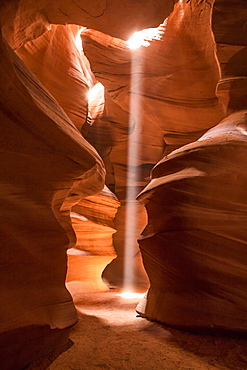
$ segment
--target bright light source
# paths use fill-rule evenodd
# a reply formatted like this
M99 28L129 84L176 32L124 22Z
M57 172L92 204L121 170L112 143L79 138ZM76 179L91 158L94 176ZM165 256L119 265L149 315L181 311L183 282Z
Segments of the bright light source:
M70 212L70 216L74 218L78 219L82 221L89 221L87 218L82 215L75 212Z
M81 32L87 28L85 27L80 27L80 28L75 39L75 43L78 50L80 53L83 50L81 36Z
M104 88L104 86L100 83L99 82L97 83L90 89L88 93L88 97L89 103L94 100L95 97L99 94L103 92Z
M150 41L156 39L154 40L159 40L161 37L161 30L158 26L157 28L151 28L140 30L142 31L135 32L127 42L127 44L130 49L134 49L144 46L146 47L150 45Z
M140 172L140 167L142 163L141 144L141 139L140 135L143 129L142 127L143 117L142 118L143 108L142 106L143 102L142 97L143 93L142 88L142 78L143 54L141 49L139 53L131 52L131 71L130 82L129 125L128 148L128 156L126 186L127 190L126 199L125 229L124 252L124 280L123 284L125 291L119 295L127 299L142 298L141 294L130 292L134 285L136 270L136 256L138 248L137 241L137 231L141 227L138 215L140 203L135 199L138 192L138 188L137 183L141 177ZM163 25L161 27L145 29L134 34L129 40L127 44L130 49L134 49L143 46L150 46L149 41L154 39L159 40L163 33Z
M138 299L136 298L140 299L144 297L145 295L145 293L137 293L125 291L119 294L116 295L126 299Z
M90 255L90 253L86 251L80 250L76 248L70 248L67 250L67 254L70 255L81 255L86 256Z

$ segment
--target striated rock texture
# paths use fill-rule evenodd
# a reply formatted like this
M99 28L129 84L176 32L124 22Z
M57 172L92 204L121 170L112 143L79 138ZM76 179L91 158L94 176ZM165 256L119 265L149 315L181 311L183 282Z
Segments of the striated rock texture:
M150 184L140 194L138 199L145 204L148 214L148 223L139 240L144 262L151 284L147 297L146 307L143 301L137 309L143 316L180 328L235 331L240 332L247 330L247 306L246 302L247 282L246 258L247 236L245 227L247 214L246 204L247 196L246 186L247 176L247 168L243 163L247 150L247 111L242 111L231 115L205 134L197 141L182 147L168 155L154 167Z
M246 17L246 6L244 2L222 1L215 1L213 17L213 29L217 44L217 56L219 60L222 75L217 88L217 93L226 108L226 116L232 114L198 140L175 151L162 159L153 170L151 182L137 198L145 204L148 214L148 223L139 240L145 267L151 282L151 287L145 299L138 305L137 310L142 316L181 328L213 331L217 333L224 331L246 332L246 291L247 277L245 251L247 239L245 233L246 211L245 207L246 191L246 167L243 161L246 149L247 70L246 65L246 29L243 21ZM239 32L229 31L237 28Z
M3 35L12 48L17 49L28 41L36 38L45 32L50 29L51 24L75 24L99 30L117 37L128 39L133 32L146 27L157 26L173 10L174 0L168 0L164 1L158 0L116 0L112 1L102 0L94 0L92 3L87 0L53 0L52 2L43 0L36 0L35 3L31 0L1 0L0 5L1 15L2 21Z
M72 225L77 238L74 248L68 250L68 269L66 279L68 290L73 293L74 289L80 287L80 291L88 291L92 292L105 291L109 289L102 281L102 272L106 265L112 261L116 256L115 250L113 246L112 236L116 231L114 224L114 219L118 208L120 204L116 197L110 190L105 187L102 192L96 195L92 195L80 200L77 204L72 207L71 214Z
M217 43L233 45L247 45L247 34L246 23L247 11L246 4L245 0L216 0L214 9L213 14L213 30Z
M75 247L79 249L95 255L114 255L114 250L112 246L111 235L117 231L114 228L114 219L118 208L120 204L116 197L110 190L105 187L102 192L96 195L92 195L82 199L75 205L71 209L72 224L75 231L78 236ZM84 222L79 222L80 218ZM87 243L89 239L91 242Z
M96 193L102 189L104 174L102 161L89 144L83 139L56 102L10 50L2 43L1 48L1 109L3 130L1 138L2 162L2 213L4 218L1 231L2 251L2 292L1 315L4 319L1 326L2 368L20 368L26 366L31 360L52 350L65 337L55 330L66 328L75 323L76 317L70 296L64 286L66 270L66 251L70 236L70 247L75 243L75 239L69 216L71 207L83 197ZM78 88L82 90L82 100L87 89L81 76L77 52L74 47L74 27L51 26L52 23L88 25L108 32L115 31L117 36L123 37L136 28L159 22L172 8L173 2L162 3L153 1L145 2L145 9L142 2L113 2L109 4L102 0L92 4L85 2L38 2L12 0L0 2L2 32L8 43L15 49L41 36L37 41L25 46L19 53L40 79L52 92L79 129L85 117L85 108L82 103L82 112L79 123L75 119L78 107L78 95L74 102L76 109L59 90L61 79L66 79L66 73L73 71L74 77L67 80L73 84L73 94L78 93ZM62 55L70 56L75 53L68 64L62 63L59 47ZM53 57L62 64L56 70L56 74L52 73L54 65ZM40 342L35 340L39 335L44 344L37 353L36 347L40 347ZM116 17L116 9L123 10ZM11 255L6 250L11 245ZM46 78L49 72L51 81Z
M1 368L22 368L66 341L69 327L76 322L76 314L69 294L65 287L67 251L69 247L67 283L73 292L72 283L86 281L81 289L106 289L100 278L103 266L115 256L111 243L111 234L118 257L104 270L104 279L112 286L123 286L126 269L131 271L137 287L146 287L148 281L144 272L137 238L147 223L146 204L149 221L139 242L151 284L146 307L138 309L143 315L178 327L246 331L246 276L244 250L246 244L245 223L246 174L243 160L246 146L246 112L234 114L216 126L226 115L247 109L246 32L246 0L134 0L98 1L75 0L36 1L26 0L1 0L0 5L1 28L5 39L37 77L39 82L4 42L0 43L1 61L0 71L1 159L1 279ZM133 32L145 27L155 27L160 24L156 38L148 41L149 45L132 51L126 41ZM98 80L106 86L104 100L101 91L95 99L88 102L87 91ZM90 71L88 61L75 45L77 31L80 26L89 28L83 32L84 49L94 75ZM116 196L100 193L104 185L106 167L106 185ZM157 162L150 185L150 170ZM213 126L217 127L199 139L203 133ZM79 131L96 148L97 152L82 137ZM146 186L144 190L136 201L136 195ZM128 245L128 259L123 247ZM89 110L93 121L87 119ZM94 280L99 286L89 285Z
M1 318L0 330L1 368L23 368L34 358L41 356L55 348L64 336L63 332L78 320L70 295L65 287L66 266L67 262L66 249L75 244L75 235L72 228L70 217L71 207L84 197L100 192L104 184L104 167L101 159L93 147L86 142L55 100L6 44L1 38L0 46L1 60L0 72L1 86L0 96L1 134L0 140L1 172L1 188L0 192L1 212L0 238L1 244L1 282L0 294L1 298L0 313ZM40 341L45 343L36 354ZM13 341L9 343L9 335ZM31 343L25 342L31 338Z
M117 277L123 267L124 253L124 245L129 225L124 221L129 207L132 214L138 214L133 240L127 243L133 246L132 256L138 255L138 246L134 246L139 233L145 225L146 219L145 211L141 205L134 206L134 200L137 194L149 181L150 170L163 156L164 152L170 151L174 148L199 138L202 133L219 122L225 116L225 107L218 99L216 90L220 77L220 70L216 54L215 40L211 28L212 7L214 2L198 1L179 1L170 16L159 26L156 38L149 41L149 46L131 50L128 43L120 39L112 37L94 30L87 29L82 32L83 49L97 80L103 84L106 90L105 103L110 132L112 139L112 149L109 155L109 159L112 164L114 177L114 190L121 202L116 220L118 232L114 236L114 243L118 256L106 270L104 276L110 281L119 285L121 281Z
M213 29L217 43L217 54L221 67L222 77L218 88L218 92L221 99L227 107L227 114L243 109L247 109L247 66L246 62L247 54L247 30L246 26L247 10L245 0L233 1L235 0L217 0L214 8L213 19Z
M79 26L57 26L53 25L51 29L37 39L29 42L17 50L17 53L27 66L54 97L80 132L87 119L88 113L88 95L89 89L95 84L88 62L82 53L80 53L76 44L76 37L79 31Z
M150 126L155 127L158 135L162 136L167 145L181 145L198 138L206 130L219 122L224 116L225 112L224 108L217 98L216 88L220 78L220 71L216 54L215 40L211 28L212 9L214 1L180 1L176 4L173 12L158 29L157 39L150 40L150 46L130 50L127 43L119 39L113 38L93 30L85 30L82 34L84 51L90 62L91 67L96 77L105 87L111 98L124 110L134 116L135 124L134 129L142 131L140 140L143 146L142 134L146 130L151 130ZM132 104L138 105L138 109Z

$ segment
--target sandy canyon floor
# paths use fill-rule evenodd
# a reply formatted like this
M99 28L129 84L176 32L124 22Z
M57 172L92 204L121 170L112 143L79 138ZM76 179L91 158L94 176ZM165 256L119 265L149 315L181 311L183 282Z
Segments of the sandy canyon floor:
M119 370L123 369L144 370L172 370L185 369L189 370L236 369L240 370L247 369L247 339L241 339L195 334L169 328L137 316L135 309L139 299L125 299L117 295L117 291L94 293L82 293L74 286L73 291L73 297L78 313L79 321L73 328L70 335L70 347L54 359L54 355L47 359L41 364L28 368L40 370L46 369L53 370L93 370L100 369Z

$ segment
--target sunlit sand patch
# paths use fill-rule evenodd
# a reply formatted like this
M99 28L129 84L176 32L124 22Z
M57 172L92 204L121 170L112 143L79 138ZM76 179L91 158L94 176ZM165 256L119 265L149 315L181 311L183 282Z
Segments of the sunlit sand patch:
M138 293L126 291L124 291L124 292L116 294L116 295L126 299L140 299L144 297L145 295L145 293Z

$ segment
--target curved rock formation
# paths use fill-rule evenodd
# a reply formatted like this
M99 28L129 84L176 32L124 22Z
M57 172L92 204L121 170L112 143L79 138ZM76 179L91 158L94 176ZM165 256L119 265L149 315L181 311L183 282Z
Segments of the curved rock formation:
M0 100L1 108L1 214L2 220L0 228L1 240L1 298L0 315L2 319L0 327L1 353L1 367L5 369L12 368L21 368L27 365L32 359L51 351L68 334L66 329L76 322L77 318L71 297L64 285L67 261L66 249L76 242L70 219L70 208L82 198L99 192L104 184L104 167L101 159L95 150L83 138L54 99L1 38L0 48L1 56L0 76L1 82ZM43 337L44 343L37 355L35 337ZM32 344L26 342L31 334ZM13 341L8 341L9 336ZM21 358L16 354L21 353Z
M215 43L211 28L212 6L214 2L180 1L175 5L173 12L158 29L158 36L149 42L149 46L131 50L128 43L120 39L115 38L94 30L83 30L82 35L84 53L90 61L90 65L96 77L104 86L106 90L106 108L112 139L112 150L109 156L115 179L115 191L125 209L120 208L118 212L121 224L116 226L117 232L114 236L114 242L119 258L107 267L104 276L113 284L119 285L122 279L116 277L123 269L125 234L128 234L128 223L123 224L123 218L130 206L130 213L137 213L138 224L135 228L135 235L128 245L133 245L133 257L138 254L138 247L134 245L139 233L144 226L146 218L144 209L139 205L133 206L136 195L149 181L149 171L162 157L164 152L196 139L200 137L202 133L219 122L225 116L225 108L216 95L216 90L220 77L220 71L216 53Z
M84 199L80 200L77 204L72 207L71 212L72 225L77 238L74 248L68 250L68 270L66 280L69 291L73 293L73 289L80 287L80 291L87 291L94 292L105 291L109 289L102 281L102 272L106 265L112 261L116 256L115 250L113 246L112 235L117 231L114 227L114 221L115 215L120 204L112 192L105 187L102 192L96 195L91 195Z
M243 160L246 149L246 129L245 112L235 114L199 139L204 132L218 124L226 114L247 109L246 88L246 0L215 0L196 0L99 0L91 2L84 0L36 0L1 0L0 5L1 28L7 43L17 52L40 81L35 78L5 43L1 41L0 90L1 139L1 199L2 221L0 229L2 246L1 291L1 367L6 370L23 368L36 358L44 355L66 340L69 326L77 320L69 292L65 288L67 252L70 246L67 285L82 275L71 266L83 257L112 259L111 233L118 256L105 270L104 277L110 285L122 287L124 271L130 266L138 287L148 286L136 240L147 222L145 206L134 198L146 186L139 198L147 205L149 221L139 242L151 284L145 308L138 308L143 315L178 327L246 331L246 277L243 251L246 245L245 222L246 174ZM157 27L161 22L156 39L145 41L150 46L131 51L126 41L133 32L145 27ZM102 93L94 102L87 102L87 91L98 79L106 87L104 109ZM90 61L94 76L89 69L87 59L76 49L75 40L78 26L89 27L83 34L85 52ZM106 167L106 185L118 197L107 207L100 191L104 185ZM88 230L83 222L98 232L93 241L90 234L85 243L83 238ZM76 252L90 255L71 255L76 241L73 226L77 236ZM132 246L126 255L123 249L123 244ZM150 185L150 170L157 162ZM99 281L102 265L93 278ZM97 244L97 237L104 234L105 240ZM82 138L81 133L96 149L98 153ZM120 203L114 224L110 224ZM88 221L78 222L79 217L86 217ZM88 108L93 120L88 119Z
M229 114L247 108L247 66L246 62L247 52L247 29L245 26L247 15L247 10L245 1L241 1L227 0L228 1L217 0L214 10L213 17L213 29L216 41L217 41L217 54L221 67L222 77L218 89L218 93L221 99L227 108L227 114Z
M206 130L219 122L225 115L224 108L217 98L216 90L220 77L220 71L216 54L215 43L211 28L212 9L214 1L179 1L171 14L158 29L158 39L150 40L150 45L133 50L128 49L128 43L92 30L85 30L82 34L84 51L90 62L91 67L96 77L105 87L112 99L126 111L133 115L134 119L142 122L141 132L145 132L146 127L152 126L157 127L156 131L160 131L167 145L182 145L199 137ZM131 98L139 94L139 111L131 110Z
M247 326L246 315L247 311L246 298L247 287L246 260L247 237L245 225L247 212L245 200L247 196L246 186L247 176L246 168L243 164L247 149L247 111L241 111L226 118L218 125L210 130L197 141L172 152L156 165L152 172L152 181L137 198L145 204L148 214L148 223L139 240L144 262L151 284L146 303L142 302L137 309L144 316L179 328L200 329L214 331L224 330L229 331L246 332Z
M88 113L88 95L89 89L93 86L95 82L89 67L88 62L82 53L80 53L76 44L76 37L79 31L79 26L58 26L54 25L50 30L38 38L25 44L25 45L17 50L17 53L24 62L47 89L57 101L80 132L87 119Z
M1 232L8 238L8 245L13 246L11 257L6 252L1 261L4 266L2 294L7 304L1 307L3 315L1 342L1 363L4 368L20 368L25 366L38 356L43 356L54 348L66 335L59 333L56 328L66 328L77 320L70 296L64 286L66 267L66 251L69 234L71 247L75 241L74 234L70 224L69 213L72 205L78 202L80 198L97 192L101 189L104 175L102 163L96 153L81 137L67 117L49 94L14 55L3 46L1 53L1 81L3 88L1 92L1 111L4 127L2 138L2 145L3 181L2 191L4 220ZM103 1L92 4L69 2L48 2L13 1L1 2L1 25L4 36L10 45L15 49L47 32L42 38L25 47L22 56L26 63L35 68L32 58L40 58L42 68L46 66L46 73L38 68L35 72L43 83L50 85L45 76L51 66L49 58L58 52L56 43L51 44L50 36L57 37L63 33L67 51L71 52L69 41L73 40L73 30L67 35L65 29L55 25L51 30L51 23L77 23L99 28L103 31L118 30L117 36L125 37L132 30L126 28L126 20L122 18L124 13L129 20L128 25L136 28L160 22L162 7L165 16L171 9L173 4L156 3L152 1L144 4L149 7L148 13L140 1L120 3L114 2L109 6ZM60 103L73 120L73 106L67 107L64 95ZM60 72L59 76L50 75L60 84L59 77L65 76L72 66L76 73L75 64ZM53 85L52 93L59 101L59 87ZM37 44L42 50L42 54L33 54ZM80 123L74 121L79 129L85 116L85 108ZM116 11L121 6L124 11L116 18ZM36 339L37 335L42 337L43 346ZM139 22L135 21L137 12L140 16ZM24 336L20 342L15 338ZM47 59L45 54L52 51ZM49 43L50 51L45 47ZM35 345L40 348L37 353ZM9 272L5 273L8 265ZM41 236L37 241L37 234Z
M35 39L51 28L51 24L76 24L82 26L93 28L124 39L128 39L133 32L143 28L158 25L173 10L174 0L168 0L164 1L158 0L116 0L112 1L104 0L94 0L94 2L88 2L88 0L54 0L50 2L43 0L36 0L35 3L31 0L10 0L6 1L1 1L0 6L3 35L12 48L17 49L28 41Z
M245 0L216 0L213 15L213 30L217 43L222 43L226 45L247 45L247 32L246 25L247 11L246 4Z

